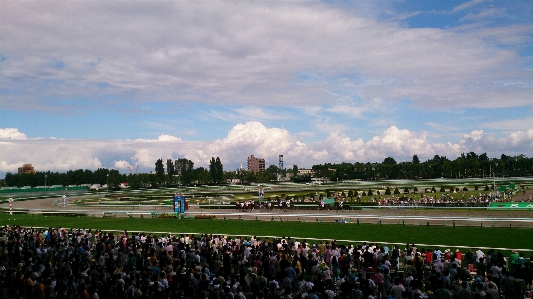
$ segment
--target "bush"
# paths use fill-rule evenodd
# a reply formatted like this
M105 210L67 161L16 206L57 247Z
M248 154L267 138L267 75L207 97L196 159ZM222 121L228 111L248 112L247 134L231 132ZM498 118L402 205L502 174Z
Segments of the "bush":
M387 187L385 193L385 195L391 195L391 191L389 187Z
M369 189L368 192L368 196L372 196L373 194L371 189Z
M396 195L401 193L400 192L398 188L396 187L394 191L395 196Z
M444 186L441 186L440 191L441 192L446 192Z
M489 191L490 190L487 184L484 189L484 191Z
M452 192L454 191L454 187L450 187L449 191Z
M362 196L366 196L367 195L365 191L363 191L362 194Z
M216 219L216 215L207 215L201 214L203 215L197 215L193 218L198 219Z
M479 188L478 185L475 185L475 189L477 192Z
M465 185L465 187L463 187L463 191L468 191L468 189Z
M404 189L404 194L409 194L409 190L406 186Z
M419 191L417 187L415 185L414 189L414 193L418 193L418 191Z

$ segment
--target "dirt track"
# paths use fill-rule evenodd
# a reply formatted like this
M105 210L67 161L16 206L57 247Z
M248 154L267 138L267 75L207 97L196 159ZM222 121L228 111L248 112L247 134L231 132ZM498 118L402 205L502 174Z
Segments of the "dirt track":
M261 211L239 213L233 209L221 210L199 210L196 204L191 204L188 212L193 213L215 214L226 213L228 219L249 219L270 220L274 217L274 221L301 221L305 215L305 221L316 221L315 219L322 221L342 221L343 217L347 223L350 219L355 222L359 219L361 223L372 223L395 224L403 223L413 225L436 225L450 225L454 222L458 226L463 225L509 227L528 227L533 228L533 222L526 222L512 221L513 218L533 218L533 211L496 211L475 209L458 211L450 209L427 210L398 208L349 211L339 212L332 210L327 211L307 210L297 210L287 211L275 210L271 212ZM65 209L74 210L102 211L129 210L128 208L122 208L70 206L69 202L83 198L89 198L93 196L70 196L67 200L67 207L63 208L61 197L22 201L13 203L13 208L60 211ZM139 213L143 212L147 213L156 212L160 213L173 212L169 206L155 209L136 209L131 211ZM533 194L533 190L528 190L525 195L521 194L515 197L514 200L524 200ZM476 221L475 218L505 218L510 221ZM472 220L457 220L458 217L472 218ZM9 207L9 202L0 206L4 208ZM428 217L428 219L412 219L417 217ZM441 217L451 218L444 222ZM440 220L434 220L433 217L440 217ZM402 220L398 216L408 218ZM456 220L452 222L452 218L456 218ZM390 217L395 219L385 219Z

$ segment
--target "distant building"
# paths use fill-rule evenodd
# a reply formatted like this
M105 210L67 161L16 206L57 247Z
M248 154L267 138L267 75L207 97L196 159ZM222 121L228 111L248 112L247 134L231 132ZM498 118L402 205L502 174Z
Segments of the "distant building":
M35 172L35 170L32 164L23 164L23 166L18 168L18 174L34 174Z
M310 169L299 168L298 171L298 175L303 176L313 176L315 174L314 170Z
M253 171L254 173L263 172L265 171L265 159L261 158L257 158L253 156L255 155L250 155L247 159L247 163L248 171Z

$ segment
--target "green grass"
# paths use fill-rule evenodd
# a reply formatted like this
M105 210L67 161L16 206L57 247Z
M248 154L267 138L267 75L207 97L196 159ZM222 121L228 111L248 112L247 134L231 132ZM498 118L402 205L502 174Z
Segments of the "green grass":
M204 233L230 235L285 236L300 239L312 238L363 241L379 243L407 243L452 246L503 248L533 249L533 230L516 228L463 227L439 226L416 226L364 224L344 224L305 222L287 222L220 220L202 220L188 219L184 220L170 219L133 219L123 218L109 219L89 217L24 216L18 215L12 216L0 214L0 225L16 225L34 227L55 227L95 229L104 230L120 230L154 232L191 233Z

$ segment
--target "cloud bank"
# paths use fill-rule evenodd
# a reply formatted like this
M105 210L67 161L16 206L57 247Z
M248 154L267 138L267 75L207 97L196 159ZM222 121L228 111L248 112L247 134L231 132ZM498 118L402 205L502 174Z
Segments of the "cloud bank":
M310 144L305 144L286 130L278 128L269 128L258 122L248 122L236 125L228 132L226 137L211 142L185 141L173 136L162 136L152 139L124 140L64 140L49 138L12 138L25 135L16 129L0 129L2 154L0 162L0 172L14 172L24 163L31 163L39 171L57 171L61 172L74 169L96 169L101 167L117 169L124 173L138 165L140 171L148 172L154 170L155 161L160 158L165 159L187 158L193 161L196 167L208 167L211 157L220 157L226 171L236 169L242 164L246 168L246 158L251 154L266 159L267 165L278 165L278 155L284 155L285 167L290 168L294 163L300 167L310 167L315 164L349 162L380 162L387 157L392 157L399 161L410 161L415 153L423 161L439 155L454 159L464 153L473 151L480 154L486 151L489 157L499 157L500 154L515 155L533 152L533 129L513 132L504 138L497 139L492 135L479 130L464 135L455 143L432 143L425 132L414 132L392 126L378 136L366 141L361 139L353 140L341 133L332 133L323 140Z

